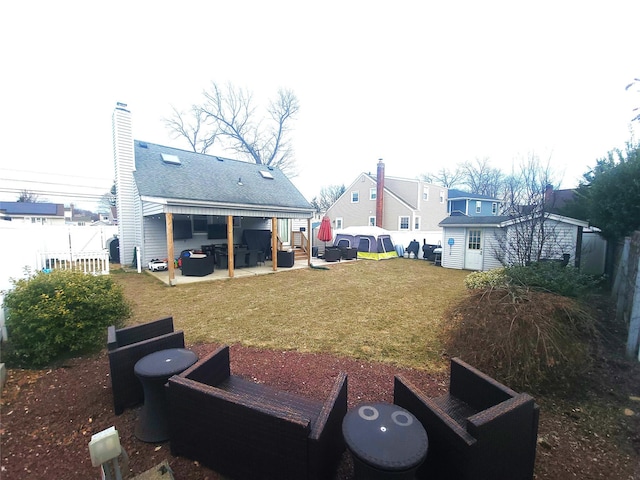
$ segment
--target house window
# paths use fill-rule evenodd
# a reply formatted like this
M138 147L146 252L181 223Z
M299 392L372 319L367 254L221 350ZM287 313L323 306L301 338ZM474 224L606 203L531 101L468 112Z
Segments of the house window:
M368 221L368 225L371 226L375 226L376 218L375 216L369 216Z
M408 216L401 216L399 219L399 230L409 230L410 221L410 217Z
M377 196L377 192L376 188L370 188L370 200L376 200Z
M355 191L351 192L351 202L354 203L358 203L359 201L359 193L358 191Z
M418 216L414 217L414 230L420 230L420 218L421 217Z
M423 190L423 199L424 201L428 201L429 197L429 191L428 187L424 187Z
M476 213L481 213L482 202L480 201L476 201Z
M339 217L335 219L335 228L338 229L342 229L343 227L343 219L340 217Z
M493 202L492 205L492 215L496 215L497 213L497 202Z
M441 204L443 204L445 200L445 192L441 190L440 193L439 199Z
M471 250L480 250L481 246L481 230L469 230L468 239L468 249Z

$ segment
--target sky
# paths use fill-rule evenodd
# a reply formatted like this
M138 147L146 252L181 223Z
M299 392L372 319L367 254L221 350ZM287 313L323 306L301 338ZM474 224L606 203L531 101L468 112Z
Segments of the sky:
M175 139L162 120L175 107L182 111L202 101L202 93L214 81L251 90L259 107L276 97L279 87L293 90L301 108L291 135L298 170L292 181L309 201L325 186L351 184L361 172L375 173L378 159L383 158L387 176L410 178L481 158L507 173L532 153L551 165L561 188L574 188L584 173L611 150L623 147L633 136L633 108L640 106L640 89L624 90L640 74L639 1L631 0L602 2L554 1L521 2L505 1L328 1L313 4L297 1L125 1L38 1L8 2L0 16L1 71L0 76L0 147L0 200L15 201L20 190L42 191L40 198L58 202L52 192L71 191L79 204L93 201L114 182L111 117L117 102L126 103L132 114L134 139L188 150L185 140ZM208 153L234 158L232 153L213 148Z

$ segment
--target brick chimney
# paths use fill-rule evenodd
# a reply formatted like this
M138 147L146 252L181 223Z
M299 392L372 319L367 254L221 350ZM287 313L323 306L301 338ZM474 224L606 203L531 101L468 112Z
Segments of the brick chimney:
M376 182L377 180L376 203L376 226L383 228L383 202L384 188L385 170L385 166L383 162L383 159L379 159L377 166L377 175Z

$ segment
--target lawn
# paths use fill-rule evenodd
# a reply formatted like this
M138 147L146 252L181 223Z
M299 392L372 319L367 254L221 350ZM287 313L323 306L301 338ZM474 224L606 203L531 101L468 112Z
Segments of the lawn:
M329 270L313 269L282 271L267 275L204 282L168 287L150 275L114 270L114 278L125 287L125 291L133 306L132 323L140 323L172 314L177 329L184 329L187 343L225 343L272 349L330 353L370 361L381 361L419 369L440 370L448 366L443 359L440 337L446 309L466 292L463 281L469 272L440 268L422 260L396 259L381 261L358 261L331 265Z

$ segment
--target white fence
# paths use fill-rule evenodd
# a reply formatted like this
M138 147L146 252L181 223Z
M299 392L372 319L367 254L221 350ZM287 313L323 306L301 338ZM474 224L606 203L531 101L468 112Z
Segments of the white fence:
M38 252L36 258L36 266L37 270L49 271L54 269L73 270L81 271L88 274L103 275L109 273L109 253L107 249L99 251L74 253L68 252Z

